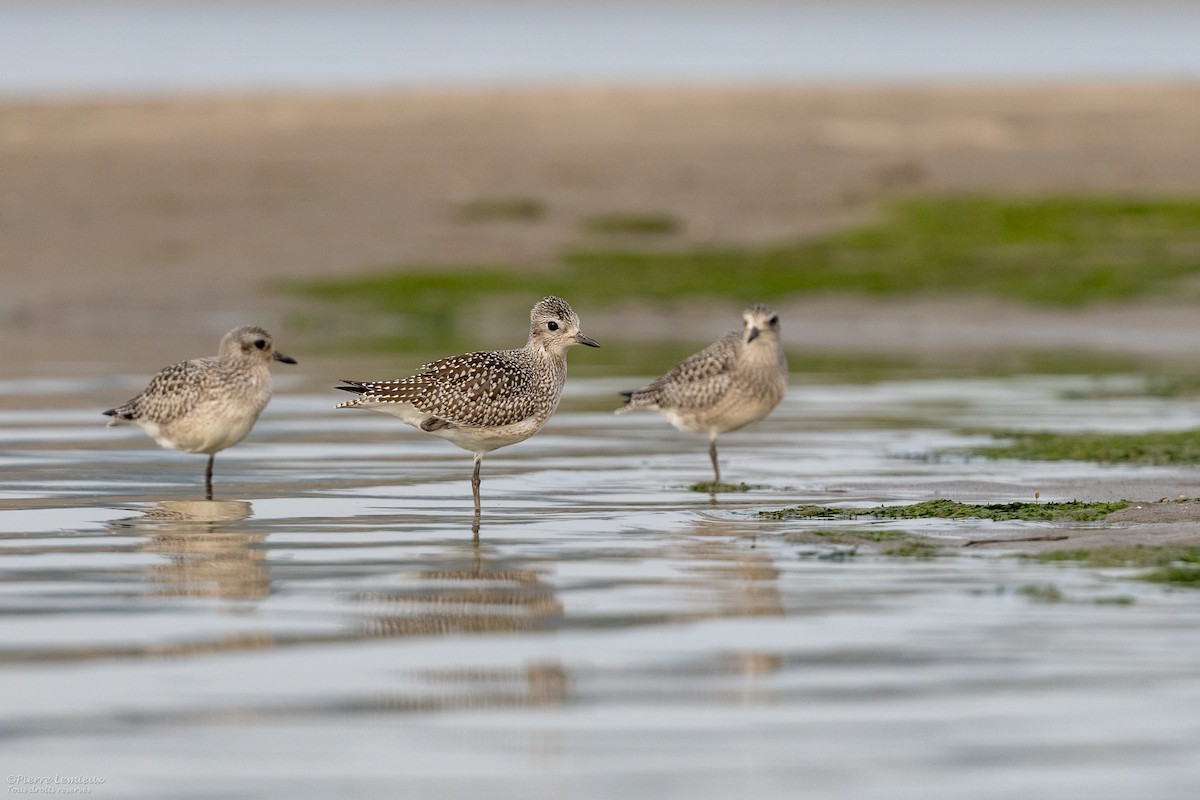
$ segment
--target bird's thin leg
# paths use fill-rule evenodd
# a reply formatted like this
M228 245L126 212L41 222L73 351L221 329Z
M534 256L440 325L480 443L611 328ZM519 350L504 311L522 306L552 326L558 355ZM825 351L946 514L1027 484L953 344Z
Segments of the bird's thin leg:
M482 454L477 454L474 459L474 464L471 482L475 513L480 514L480 488L481 482L480 473L480 469L482 458Z
M714 472L714 484L719 484L721 479L716 445L716 439L714 436L710 442L709 453Z
M205 475L206 499L210 501L213 499L213 492L212 481L213 469L215 457L215 453L210 455L207 463Z
M474 460L474 464L471 482L474 506L473 532L477 541L479 528L481 512L480 495L480 470L483 454L476 454Z

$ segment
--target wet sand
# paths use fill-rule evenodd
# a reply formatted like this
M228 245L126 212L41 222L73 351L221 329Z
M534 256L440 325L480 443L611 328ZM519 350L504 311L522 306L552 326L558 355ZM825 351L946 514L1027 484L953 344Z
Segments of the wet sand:
M774 241L819 233L870 216L878 201L896 193L970 191L1009 193L1190 193L1200 184L1200 85L1065 85L1061 86L866 87L651 90L584 88L531 91L402 91L374 94L66 100L0 104L0 259L5 277L0 323L8 352L0 367L2 377L142 367L207 350L223 331L246 320L283 328L288 307L271 287L277 279L357 273L395 265L501 264L524 270L548 268L566 246L581 241L580 219L601 212L666 212L683 220L686 244ZM1128 352L1189 351L1199 344L1190 309L1120 309L1059 315L980 303L928 302L873 304L815 298L789 307L791 341L831 350L926 352L955 347L1078 346L1094 342ZM488 198L529 198L547 210L536 222L469 223L457 213L458 204ZM617 319L593 326L617 336L630 322Z

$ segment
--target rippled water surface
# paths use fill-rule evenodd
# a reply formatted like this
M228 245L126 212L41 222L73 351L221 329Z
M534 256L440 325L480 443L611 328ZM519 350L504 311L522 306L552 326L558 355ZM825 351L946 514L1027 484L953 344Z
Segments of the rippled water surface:
M753 512L798 503L869 505L945 497L976 502L1071 499L1085 491L1156 500L1162 486L1200 496L1200 481L1188 471L972 460L941 454L982 440L963 430L993 427L1135 430L1200 426L1200 405L1175 399L1063 399L1086 381L1063 379L898 382L866 386L799 384L767 422L721 439L724 476L755 488L714 498L687 488L710 473L703 440L675 432L659 418L587 410L631 381L572 380L561 411L537 437L484 460L481 544L472 545L468 454L377 414L332 411L333 395L284 386L246 442L217 457L216 501L201 501L203 458L160 450L134 429L108 429L97 412L136 383L0 384L0 755L11 788L24 777L84 776L98 797L794 798L1193 797L1200 771L1200 593L1137 582L1128 571L1039 564L1005 556L1002 548L961 548L966 540L1016 538L1047 530L1033 523L769 521ZM883 526L945 541L947 556L924 559L889 557L867 547L814 543L805 531Z

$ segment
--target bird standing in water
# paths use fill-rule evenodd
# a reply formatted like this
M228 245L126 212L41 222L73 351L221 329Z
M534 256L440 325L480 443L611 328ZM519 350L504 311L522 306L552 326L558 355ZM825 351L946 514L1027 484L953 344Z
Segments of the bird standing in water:
M579 318L565 300L549 295L531 309L528 342L520 349L469 353L445 358L423 365L415 375L394 380L366 381L345 381L337 388L359 394L355 399L339 404L336 408L362 408L395 416L408 424L446 440L475 455L471 482L474 505L473 531L477 538L480 515L480 468L483 457L491 451L527 439L541 429L557 407L566 376L565 351L576 345L599 347L598 343L581 332Z
M615 413L646 409L661 411L677 430L708 434L710 441L709 453L714 473L714 487L720 484L721 478L716 445L717 437L763 419L778 405L786 391L788 369L780 338L779 316L768 306L760 304L744 310L742 330L730 332L699 352L694 354L644 388L623 393L628 402Z
M163 447L209 456L205 476L206 498L212 500L212 477L215 454L241 441L250 431L271 397L271 378L268 366L273 360L294 365L296 360L275 350L271 335L258 326L241 326L227 333L220 342L218 355L179 362L161 370L142 393L120 406L102 412L111 417L110 426L126 423L137 425Z

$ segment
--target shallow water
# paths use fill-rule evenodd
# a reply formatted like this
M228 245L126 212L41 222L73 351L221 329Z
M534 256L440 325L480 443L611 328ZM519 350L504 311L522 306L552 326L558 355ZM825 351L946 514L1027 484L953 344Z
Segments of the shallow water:
M876 504L944 497L965 501L1156 498L1170 490L1200 494L1200 481L1188 471L972 460L937 454L981 440L962 428L1182 428L1200 425L1200 403L1157 398L1063 399L1096 384L1085 379L1044 379L895 382L865 387L798 383L771 419L721 440L723 476L757 488L712 499L687 487L710 476L704 441L675 432L659 418L586 410L636 381L572 380L563 407L541 434L484 461L481 544L472 546L468 454L379 415L332 411L333 394L286 383L247 442L217 457L216 501L202 502L203 458L160 450L133 429L108 429L97 413L130 382L0 385L0 562L0 752L12 794L45 776L87 777L98 797L674 797L838 798L1191 797L1200 773L1200 594L1137 582L1128 571L1039 564L955 547L970 539L1011 538L1047 531L1041 524L946 521L888 522L885 527L942 539L954 556L913 560L797 539L798 531L878 526L877 522L766 522L752 511L798 503ZM54 410L20 410L23 397L50 399Z

